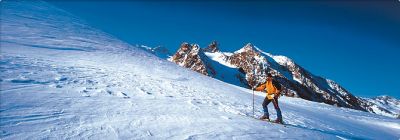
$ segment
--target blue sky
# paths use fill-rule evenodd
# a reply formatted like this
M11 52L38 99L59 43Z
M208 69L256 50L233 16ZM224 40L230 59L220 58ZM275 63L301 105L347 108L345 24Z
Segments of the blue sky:
M263 50L275 54L281 54L289 57L314 74L336 81L356 96L371 97L384 94L400 98L400 55L400 1L375 2L371 1L363 2L352 1L348 2L339 2L327 1L323 2L311 1L272 1L268 2L252 1L248 2L244 1L220 1L216 2L208 1L203 2L197 1L188 2L176 0L171 2L161 1L120 1L51 1L51 3L85 20L91 25L117 37L131 44L141 44L151 46L165 46L174 52L182 42L199 43L203 48L213 40L218 40L221 51L234 51L242 47L248 42L252 43Z

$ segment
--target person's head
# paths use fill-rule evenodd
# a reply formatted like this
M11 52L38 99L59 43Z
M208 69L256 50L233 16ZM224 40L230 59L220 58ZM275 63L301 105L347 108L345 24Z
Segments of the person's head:
M267 80L272 80L272 74L268 73L267 76Z

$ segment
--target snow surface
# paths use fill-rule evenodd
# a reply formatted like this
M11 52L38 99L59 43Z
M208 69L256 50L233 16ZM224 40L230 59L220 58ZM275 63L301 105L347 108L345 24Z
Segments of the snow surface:
M211 59L221 64L230 68L237 68L236 66L232 65L225 60L224 61L225 57L225 56L223 52L220 52L218 51L213 53L207 52L205 52L205 55Z
M157 57L143 50L129 45L107 34L92 28L73 16L44 2L36 1L2 1L1 14L1 28L0 85L0 139L189 139L400 139L400 120L364 112L307 101L301 99L281 97L280 104L286 126L260 121L252 118L252 91L225 83L194 72ZM261 115L261 103L264 98L264 93L256 92L255 102L256 106L256 117ZM271 117L275 118L275 112L270 104Z
M398 116L400 113L400 101L396 99L389 96L383 95L385 96L380 96L373 98L362 98L364 99L375 104L372 108L374 112L378 114L387 116L395 118L400 117ZM382 108L392 112L392 114L389 113L381 110Z
M285 56L281 55L273 55L269 53L264 52L257 48L260 51L264 54L270 57L276 62L280 65L287 66L294 66L295 64L291 59ZM288 76L288 77L292 77L293 80L299 82L297 83L303 84L303 81L292 74L292 76Z

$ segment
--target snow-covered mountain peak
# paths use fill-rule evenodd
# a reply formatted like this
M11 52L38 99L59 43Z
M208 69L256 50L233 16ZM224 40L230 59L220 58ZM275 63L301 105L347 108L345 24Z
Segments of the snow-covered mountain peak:
M252 45L254 44L249 43L248 42L245 46L238 50L233 53L251 52L255 52L256 50L254 46Z

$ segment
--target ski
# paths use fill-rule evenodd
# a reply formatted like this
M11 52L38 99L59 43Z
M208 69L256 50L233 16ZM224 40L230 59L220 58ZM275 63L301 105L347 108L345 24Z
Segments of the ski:
M269 119L257 119L259 120L271 123L275 124L279 124L284 126L285 127L287 126L283 123L277 123Z

